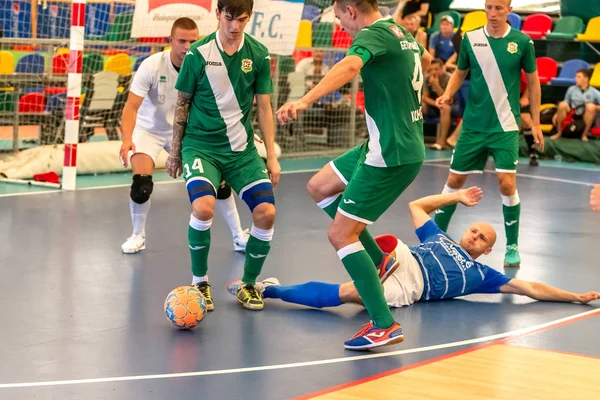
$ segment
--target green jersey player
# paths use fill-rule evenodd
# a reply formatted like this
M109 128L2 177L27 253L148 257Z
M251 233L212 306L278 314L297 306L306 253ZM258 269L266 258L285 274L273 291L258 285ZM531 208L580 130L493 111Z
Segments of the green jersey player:
M504 264L508 267L520 267L520 257L518 251L518 237L520 213L520 201L516 186L516 170L518 162L520 118L520 80L521 68L526 74L532 120L532 131L535 143L543 150L543 136L541 131L539 115L541 92L533 42L527 35L511 28L507 21L507 16L512 11L511 0L486 0L485 5L487 24L483 27L466 33L462 42L456 70L451 78L444 94L435 101L440 108L448 105L470 70L470 92L469 99L463 118L463 127L452 158L449 175L443 193L452 193L463 187L469 174L482 172L489 155L493 156L502 198L504 219L507 242ZM456 204L436 210L435 222L443 231L447 229Z
M277 111L278 120L283 123L297 117L297 113L324 95L351 81L360 73L364 84L366 119L369 135L367 142L352 149L329 163L309 181L308 190L315 201L334 220L329 230L329 238L344 266L353 280L371 318L371 322L344 344L347 349L361 350L401 342L403 338L402 328L394 319L385 301L381 283L400 265L392 256L383 253L365 227L378 219L412 182L420 170L425 154L421 105L421 91L423 83L423 72L429 67L431 57L404 28L395 23L391 17L383 18L375 0L335 0L333 9L342 26L354 39L346 57L332 68L319 84L297 102L285 104Z
M187 52L175 87L179 91L174 120L173 140L166 170L174 179L183 173L192 207L188 233L193 275L192 284L200 290L206 299L209 311L214 308L207 276L211 226L215 205L215 197L222 178L226 180L252 211L253 224L246 247L246 259L242 282L236 298L246 309L261 310L264 304L261 295L254 286L271 246L275 213L273 188L279 180L280 168L274 150L274 128L270 97L273 87L270 75L270 59L268 49L243 31L252 14L253 0L218 0L216 15L220 26L218 30L193 44ZM266 168L254 145L251 110L254 98L257 104L259 125L263 136L267 155Z

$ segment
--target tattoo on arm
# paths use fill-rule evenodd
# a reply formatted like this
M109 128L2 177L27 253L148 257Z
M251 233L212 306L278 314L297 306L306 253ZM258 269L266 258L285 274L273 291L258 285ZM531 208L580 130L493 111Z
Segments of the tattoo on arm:
M173 128L173 137L171 150L171 154L177 157L181 157L181 151L183 135L187 124L191 102L193 95L189 93L179 92L176 104Z

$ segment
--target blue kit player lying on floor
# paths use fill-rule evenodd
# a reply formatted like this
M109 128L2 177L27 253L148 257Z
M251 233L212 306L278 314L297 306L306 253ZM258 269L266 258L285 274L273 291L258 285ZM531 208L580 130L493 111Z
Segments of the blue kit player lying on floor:
M484 222L476 222L465 231L458 243L441 230L429 216L434 210L447 205L459 203L473 207L482 197L481 189L474 187L457 192L425 197L410 203L409 207L419 244L409 247L393 235L382 235L375 239L384 252L394 254L399 263L398 268L386 272L382 277L385 299L390 307L407 306L419 301L441 300L477 293L505 293L523 295L540 301L578 302L583 304L600 299L600 293L594 291L578 294L565 291L540 283L510 278L486 265L476 261L479 256L490 253L496 239L496 234L492 226ZM353 283L335 284L312 282L291 286L281 286L276 278L269 278L257 284L257 288L263 291L263 298L274 298L289 302L317 308L338 306L344 303L362 303ZM240 281L233 281L228 284L228 290L235 294Z

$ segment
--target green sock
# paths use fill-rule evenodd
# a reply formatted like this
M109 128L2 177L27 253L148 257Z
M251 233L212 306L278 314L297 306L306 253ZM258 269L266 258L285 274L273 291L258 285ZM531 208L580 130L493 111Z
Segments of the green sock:
M457 208L457 204L445 206L436 211L434 219L435 222L442 231L447 232L448 227L453 214Z
M244 269L244 273L242 279L243 282L250 285L255 285L257 277L260 275L263 265L271 247L271 241L264 241L257 238L250 234L246 247L246 255Z
M394 319L386 302L383 291L383 287L380 282L375 266L361 244L357 242L342 248L338 253L344 266L354 282L356 288L369 314L372 321L380 328L388 328L394 323Z
M366 227L359 236L359 240L360 240L369 256L375 265L378 266L381 262L384 254ZM335 200L330 204L322 208L332 219L334 219L340 202L342 198L342 194L339 194Z
M209 253L211 237L210 232L210 228L206 230L198 230L190 225L188 231L188 239L191 257L192 271L193 275L197 277L202 277L207 275L208 265L208 253Z
M520 203L514 206L509 206L503 205L503 211L505 226L505 230L507 241L507 245L518 245L519 226L520 212Z

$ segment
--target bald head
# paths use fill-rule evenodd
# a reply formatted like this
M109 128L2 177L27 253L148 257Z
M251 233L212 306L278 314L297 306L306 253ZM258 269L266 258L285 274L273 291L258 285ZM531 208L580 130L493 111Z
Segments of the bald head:
M496 233L493 227L488 223L480 221L473 224L464 232L460 242L461 247L471 255L475 259L482 255L486 255L490 253L496 241Z

